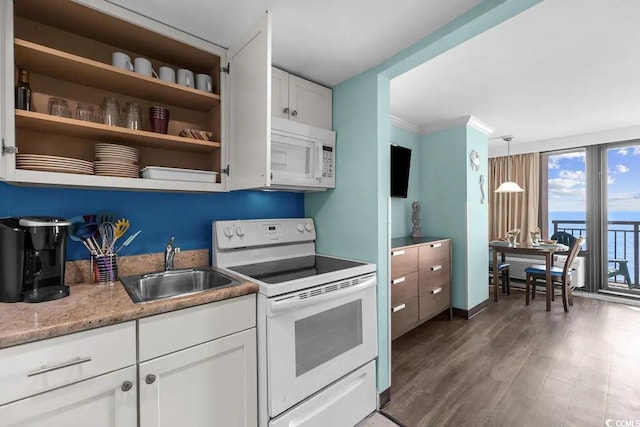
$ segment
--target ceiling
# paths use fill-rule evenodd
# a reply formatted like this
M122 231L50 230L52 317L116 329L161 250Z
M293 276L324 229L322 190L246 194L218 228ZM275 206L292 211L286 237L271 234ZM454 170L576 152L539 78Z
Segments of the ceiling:
M441 123L472 115L494 128L494 136L515 135L514 143L538 141L631 126L640 124L640 1L618 0L546 0L528 10L393 80L391 86L391 114L426 130Z
M237 39L254 25L267 9L272 12L272 60L274 65L305 78L331 87L377 65L481 2L480 0L448 0L444 8L442 0L322 0L247 0L241 1L219 0L153 0L109 0L112 2L210 41L227 48Z

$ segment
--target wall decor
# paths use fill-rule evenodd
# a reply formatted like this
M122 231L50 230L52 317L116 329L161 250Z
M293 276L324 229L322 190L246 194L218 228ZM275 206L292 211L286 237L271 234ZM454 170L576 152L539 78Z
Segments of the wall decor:
M470 168L475 171L479 171L480 167L480 157L479 153L475 150L472 150L469 155L470 161Z
M419 201L413 201L412 204L412 224L413 222L411 237L423 237L423 233L421 225L421 207Z
M479 183L480 187L481 195L481 204L484 204L486 199L485 181L485 177L484 175L480 175Z

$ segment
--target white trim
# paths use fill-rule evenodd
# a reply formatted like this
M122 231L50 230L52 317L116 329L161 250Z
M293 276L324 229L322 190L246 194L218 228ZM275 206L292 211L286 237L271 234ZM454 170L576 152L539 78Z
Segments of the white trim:
M469 126L487 135L492 134L495 130L495 129L474 116L465 116L450 120L440 122L427 126L421 127L392 114L390 116L392 125L418 135L430 134L442 130L460 126Z
M416 125L401 118L394 115L390 115L391 120L391 124L396 127L400 128L415 134L419 134L420 132L420 128Z

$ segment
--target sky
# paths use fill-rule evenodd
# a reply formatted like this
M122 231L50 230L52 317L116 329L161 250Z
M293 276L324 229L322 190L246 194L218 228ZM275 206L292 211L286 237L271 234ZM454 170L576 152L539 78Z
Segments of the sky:
M549 178L549 212L555 212L567 211L574 212L582 212L586 211L585 162L585 151L578 151L549 156L548 170ZM608 208L609 212L628 211L640 211L640 146L630 146L607 149L607 190Z

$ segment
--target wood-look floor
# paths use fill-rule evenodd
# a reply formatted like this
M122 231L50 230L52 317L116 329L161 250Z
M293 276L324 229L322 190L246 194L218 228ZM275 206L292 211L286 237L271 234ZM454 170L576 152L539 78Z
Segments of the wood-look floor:
M488 308L471 320L455 319L451 322L438 318L426 323L394 341L392 345L392 402L382 410L409 427L420 426L605 426L605 420L640 420L640 308L574 296L574 306L570 313L564 314L559 297L552 305L552 312L546 312L544 295L538 296L529 307L524 305L524 292L512 291L511 296L500 295L499 303L491 302Z

